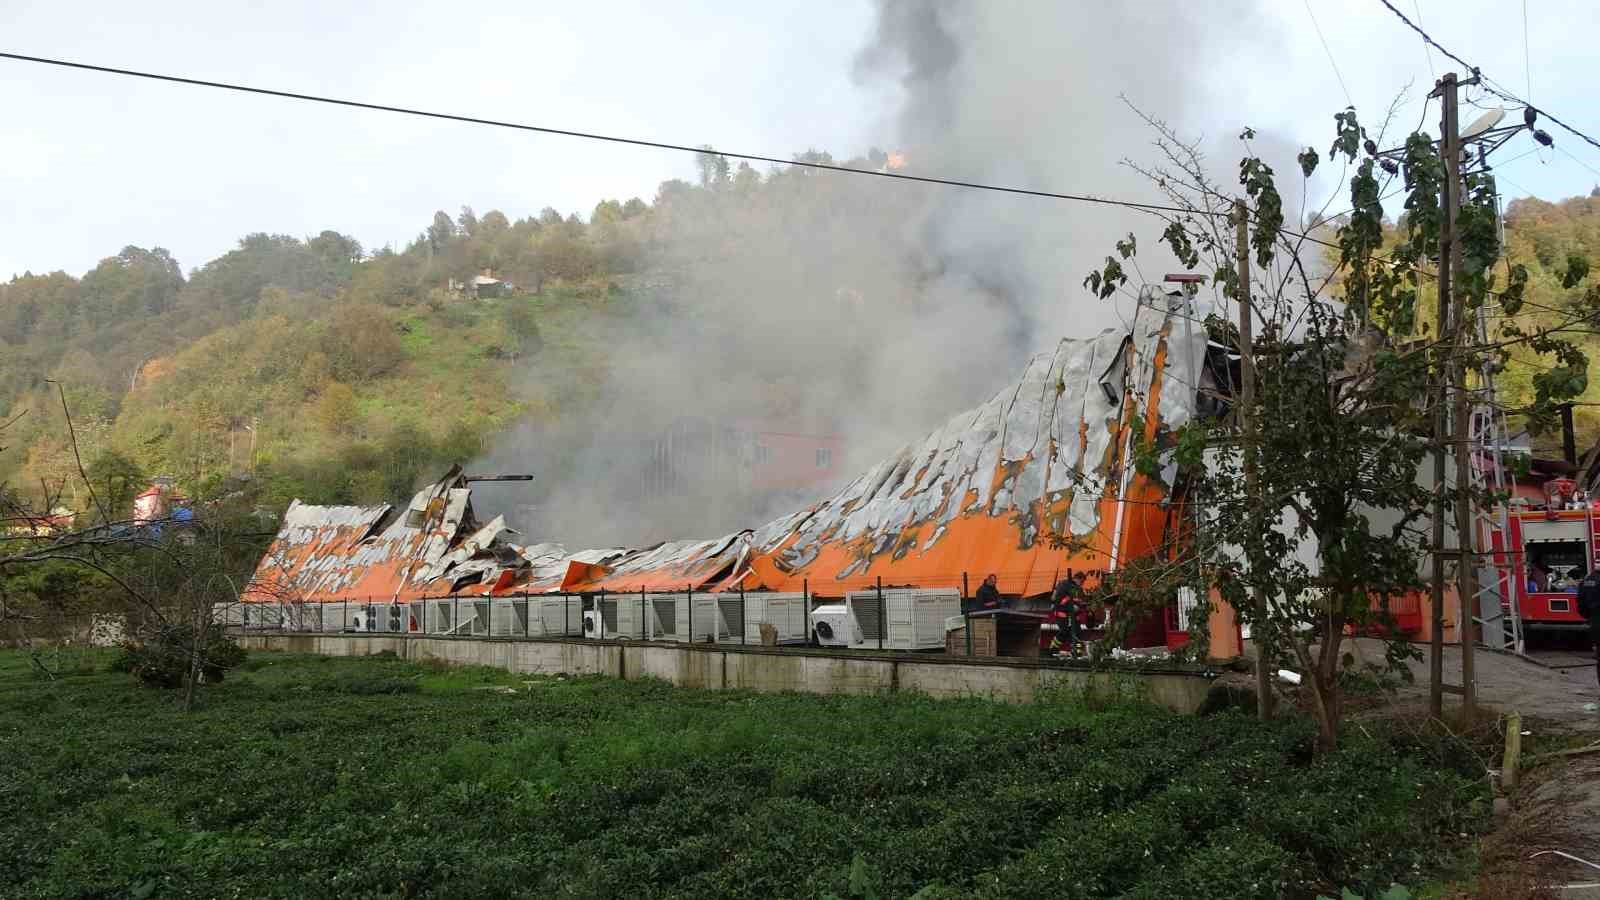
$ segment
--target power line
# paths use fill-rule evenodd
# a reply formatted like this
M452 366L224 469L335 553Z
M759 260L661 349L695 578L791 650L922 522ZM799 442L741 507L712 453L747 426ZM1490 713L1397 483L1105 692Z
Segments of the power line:
M1511 103L1523 106L1548 119L1563 129L1594 147L1600 150L1600 141L1569 125L1548 111L1534 106L1529 102L1520 98L1501 87L1491 79L1481 74L1479 67L1472 65L1440 44L1407 17L1388 0L1378 0L1407 26L1419 34L1426 42L1449 58L1483 79L1485 90Z
M1430 77L1438 79L1431 58L1431 50L1426 40L1422 44L1424 49L1425 55L1430 71ZM1419 0L1413 0L1413 6L1420 26L1422 18L1420 10Z
M347 107L408 115L575 138L697 154L709 154L731 158L906 181L1159 212L1190 213L1194 211L1175 206L1031 189L868 169L858 169L834 164L786 159L758 154L737 152L477 117L192 78L0 51L0 58L129 77Z
M1563 147L1558 145L1554 148L1592 173L1600 178L1600 170L1596 169L1572 154Z
M1523 0L1522 6L1524 38L1526 91L1531 102L1532 93L1531 86L1531 61L1527 4L1527 0Z
M1349 105L1354 106L1353 100L1340 71L1334 56L1321 30L1309 0L1304 0L1306 10L1312 22L1315 30Z

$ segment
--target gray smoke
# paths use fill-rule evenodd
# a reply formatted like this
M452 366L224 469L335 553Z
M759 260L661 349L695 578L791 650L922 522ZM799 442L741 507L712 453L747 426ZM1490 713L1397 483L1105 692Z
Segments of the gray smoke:
M1154 245L1161 225L1147 215L1112 207L837 174L789 172L756 211L740 208L735 183L721 189L728 202L659 204L652 224L650 274L633 292L640 309L611 323L606 359L585 361L602 371L598 390L529 421L501 439L479 467L536 471L542 485L518 502L499 492L479 492L486 512L502 511L532 539L595 546L711 536L758 524L810 502L888 452L985 399L1016 377L1028 357L1066 336L1089 336L1129 313L1084 291L1082 280L1130 230L1140 237L1142 278L1159 281L1170 259ZM1161 201L1157 187L1121 164L1124 157L1148 158L1153 134L1127 102L1182 128L1234 135L1242 124L1211 113L1224 105L1204 73L1239 50L1226 23L1249 20L1249 0L1194 4L957 3L950 0L880 0L875 27L857 58L853 75L865 87L893 86L896 104L884 113L882 146L904 153L907 173L1117 198ZM705 465L664 482L643 445L670 437L681 447L710 446L738 422L794 423L795 429L838 432L847 450L834 464L834 483L776 496L750 497L726 454L705 451ZM572 363L547 352L529 364L523 388L537 393L553 366Z

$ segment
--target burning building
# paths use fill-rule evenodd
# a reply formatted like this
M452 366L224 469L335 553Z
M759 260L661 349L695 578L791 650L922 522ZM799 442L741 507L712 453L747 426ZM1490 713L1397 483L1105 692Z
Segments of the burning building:
M1216 371L1197 300L1147 288L1130 327L1067 340L1029 361L1019 381L916 442L905 445L820 502L749 529L706 540L669 541L648 547L571 550L555 543L518 544L502 516L482 523L474 516L468 478L457 469L419 492L405 508L291 505L245 599L305 603L351 600L397 604L434 596L501 596L505 594L771 591L837 598L872 585L912 588L953 588L996 574L1001 592L1019 596L1044 595L1068 567L1109 573L1134 558L1164 553L1178 535L1171 471L1151 476L1136 471L1131 458L1136 440L1154 440L1202 413L1201 396ZM807 446L801 460L815 469L834 465L832 445Z

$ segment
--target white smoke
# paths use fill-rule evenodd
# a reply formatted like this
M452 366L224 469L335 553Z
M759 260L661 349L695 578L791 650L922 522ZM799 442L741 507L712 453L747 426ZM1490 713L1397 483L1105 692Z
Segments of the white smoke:
M837 475L846 480L885 453L992 395L1018 375L1028 357L1064 336L1086 336L1120 322L1116 304L1089 296L1081 281L1129 231L1139 235L1142 250L1132 279L1159 281L1171 259L1155 246L1161 222L1122 208L840 174L792 176L761 214L741 215L737 203L660 217L652 269L668 288L641 301L648 308L610 336L601 398L552 420L531 421L503 438L480 467L535 469L546 478L531 507L503 508L535 538L577 545L633 544L717 534L755 525L818 497L782 497L766 508L742 500L736 472L705 471L664 497L640 493L638 444L688 417L718 428L756 412L839 432L850 450ZM1205 71L1250 48L1234 39L1232 24L1252 16L1249 0L1150 7L1141 4L959 3L952 0L879 0L875 27L857 58L853 74L866 90L893 84L894 107L884 110L885 147L903 152L911 174L1160 203L1159 189L1121 161L1149 158L1154 134L1128 104L1181 128L1231 137L1245 124L1219 118L1225 97ZM534 361L527 375L537 383L542 363ZM1231 159L1219 180L1232 183Z

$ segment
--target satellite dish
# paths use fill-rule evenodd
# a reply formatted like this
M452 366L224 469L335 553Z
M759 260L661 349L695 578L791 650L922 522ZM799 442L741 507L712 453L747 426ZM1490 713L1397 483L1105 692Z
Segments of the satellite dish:
M1505 116L1505 110L1497 108L1486 112L1465 128L1461 133L1460 137L1464 140L1470 139L1490 130L1498 124Z

